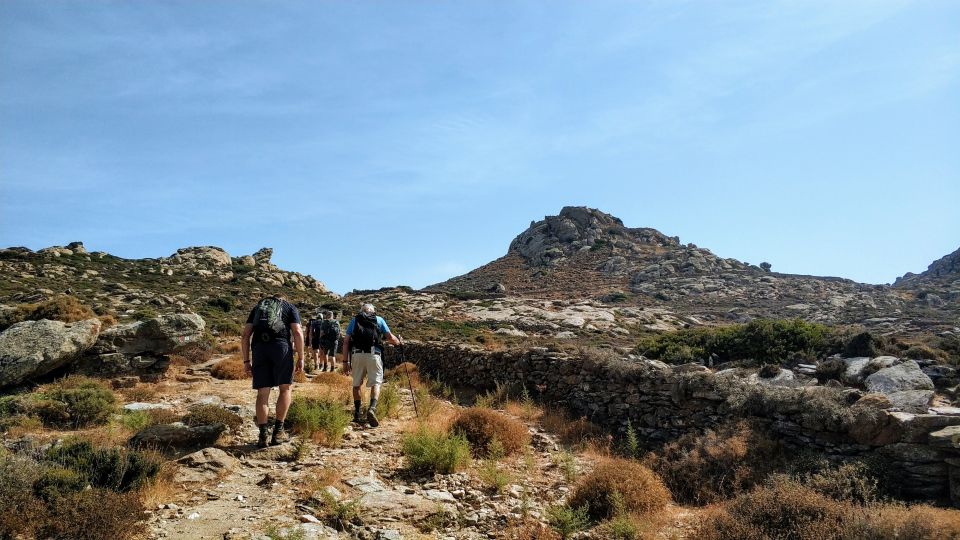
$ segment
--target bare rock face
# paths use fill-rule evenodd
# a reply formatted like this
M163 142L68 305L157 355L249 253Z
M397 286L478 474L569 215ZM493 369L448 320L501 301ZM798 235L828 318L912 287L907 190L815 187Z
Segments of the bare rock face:
M0 386L7 386L19 384L30 379L42 376L66 365L77 359L85 352L94 346L97 340L101 324L97 318L73 323L46 320L21 322L10 327L0 335Z
M262 248L252 255L257 264L270 264L273 252L272 248Z
M232 264L232 260L229 254L224 250L218 247L212 246L204 246L200 247L193 247L181 248L170 258L174 263L205 266L209 265L216 266L224 266L228 267Z
M865 381L866 387L872 392L887 394L892 394L896 392L915 390L934 390L934 385L931 379L924 373L916 362L911 359L900 364L894 365L880 370L867 377Z
M178 422L171 424L160 424L147 427L133 436L129 442L130 446L160 449L169 448L189 448L213 445L227 427L221 423L191 427Z
M181 347L198 341L202 338L205 325L203 318L196 314L179 314L163 315L153 319L111 328L102 333L96 343L95 351L100 354L119 353L130 355L148 354L157 355L169 354Z

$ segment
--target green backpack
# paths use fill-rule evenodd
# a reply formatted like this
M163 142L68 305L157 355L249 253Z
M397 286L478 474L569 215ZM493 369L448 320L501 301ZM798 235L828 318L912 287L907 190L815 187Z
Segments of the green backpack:
M282 316L283 306L283 300L273 297L263 298L257 305L253 321L254 327L254 333L258 335L262 341L269 341L277 339L283 336L286 329Z

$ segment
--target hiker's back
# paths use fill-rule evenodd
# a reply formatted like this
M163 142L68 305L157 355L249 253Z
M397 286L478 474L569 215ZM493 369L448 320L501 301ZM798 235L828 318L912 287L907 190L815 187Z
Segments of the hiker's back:
M293 307L283 299L275 297L268 297L261 300L253 309L247 321L253 325L253 342L289 341L290 337L289 325L293 320L291 314Z

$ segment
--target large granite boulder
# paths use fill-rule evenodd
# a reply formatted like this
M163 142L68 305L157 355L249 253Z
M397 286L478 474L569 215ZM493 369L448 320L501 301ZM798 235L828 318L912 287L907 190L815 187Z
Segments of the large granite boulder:
M934 390L934 385L930 377L926 375L915 361L909 360L900 364L894 365L877 371L865 379L865 385L869 391L878 393L889 394L896 392L912 390Z
M225 425L221 423L197 426L189 426L178 422L170 424L159 424L147 427L133 436L129 442L130 446L155 449L207 447L213 445L220 436L226 429Z
M10 327L0 335L0 386L7 386L19 384L31 379L45 375L76 360L96 343L101 325L97 318L73 323L45 320L20 322Z
M95 351L100 354L119 353L126 355L163 355L172 353L183 346L202 340L205 323L200 315L192 314L179 314L163 315L153 319L116 327L105 330L97 341Z

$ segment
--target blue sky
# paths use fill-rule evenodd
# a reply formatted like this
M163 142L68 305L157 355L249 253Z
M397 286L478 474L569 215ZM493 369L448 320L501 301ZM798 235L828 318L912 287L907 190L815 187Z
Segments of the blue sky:
M960 248L960 2L945 1L760 1L318 2L213 1L77 2L0 1L0 244L39 248L81 240L90 248L128 257L157 257L188 245L218 245L239 256L270 245L281 267L312 274L338 292L398 284L424 286L459 274L504 254L511 239L534 221L572 204L601 208L635 227L654 227L720 254L755 263L768 260L777 271L842 276L873 283L887 282Z

